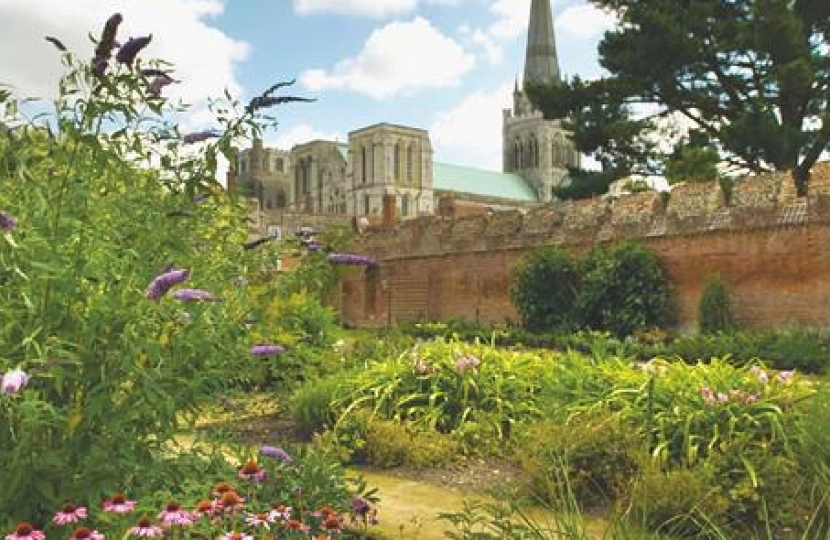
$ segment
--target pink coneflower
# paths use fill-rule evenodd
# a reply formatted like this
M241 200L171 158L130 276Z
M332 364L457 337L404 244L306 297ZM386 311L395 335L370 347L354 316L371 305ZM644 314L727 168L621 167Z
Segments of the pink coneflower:
M194 514L198 516L204 516L208 517L212 516L216 514L218 509L218 501L202 500L195 505Z
M290 507L283 505L274 505L269 512L269 520L272 522L276 521L280 519L285 520L290 519L293 511L292 507Z
M238 476L243 479L250 480L257 482L264 482L267 475L266 471L262 468L253 460L248 460L238 472Z
M217 506L225 512L233 512L244 507L245 500L239 496L236 492L228 491L222 495L218 502Z
M135 507L135 501L128 500L124 494L115 494L108 500L103 502L103 508L105 512L122 513L128 513L133 511Z
M72 503L66 503L56 515L52 519L53 523L60 525L65 525L75 523L87 517L87 511L86 507L79 507Z
M269 528L270 524L275 520L270 513L256 513L246 515L244 520L247 525L251 527L262 527Z
M12 395L16 394L28 384L29 376L19 368L15 368L5 374L0 382L0 393L7 395Z
M131 536L142 538L153 538L163 536L163 529L153 524L148 516L144 516L138 521L137 525L129 529L128 534Z
M226 482L220 482L213 487L211 494L213 497L220 498L226 493L231 492L237 492L236 488L231 484Z
M253 540L253 536L238 532L232 531L225 534L220 538L223 540Z
M5 536L5 540L45 540L45 533L36 529L29 523L21 523L18 524L14 533Z
M178 502L173 501L168 503L164 510L158 514L158 519L161 520L162 527L179 526L187 526L192 525L194 518L193 514L183 509Z
M75 530L72 536L70 536L68 540L105 540L105 536L97 531L98 530L93 530L86 527L80 527Z

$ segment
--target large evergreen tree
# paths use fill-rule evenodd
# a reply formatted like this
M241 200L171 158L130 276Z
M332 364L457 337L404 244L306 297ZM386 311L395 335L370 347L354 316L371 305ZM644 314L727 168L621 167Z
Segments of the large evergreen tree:
M605 170L619 173L661 171L663 160L656 157L655 139L656 117L677 113L688 119L697 135L706 138L720 151L723 161L754 171L770 170L791 170L798 193L806 195L811 168L830 142L830 0L590 0L595 6L616 11L622 25L606 33L599 47L600 63L609 75L597 81L574 80L556 87L528 87L531 99L550 117L569 116L573 123L574 139L580 151L596 155ZM633 104L656 104L653 115L633 119L630 113Z

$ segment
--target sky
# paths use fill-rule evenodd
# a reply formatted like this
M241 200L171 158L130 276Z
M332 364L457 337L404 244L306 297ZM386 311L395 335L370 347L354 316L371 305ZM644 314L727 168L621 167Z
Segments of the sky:
M0 0L0 83L11 86L17 97L53 97L61 69L59 53L42 38L55 35L81 58L93 56L88 34L99 35L104 21L115 11L123 15L119 38L152 34L154 39L144 56L164 58L176 65L175 77L182 82L164 89L167 96L182 99L192 106L182 120L182 132L215 127L207 106L209 98L221 96L225 90L245 102L278 81L296 80L286 93L317 99L312 103L287 103L274 110L279 125L265 134L265 144L285 148L314 139L346 141L350 131L381 122L401 124L430 130L435 160L497 170L501 170L501 110L510 106L513 87L523 68L530 0ZM558 53L562 75L594 79L601 74L596 47L604 32L614 26L614 17L594 8L585 0L552 0Z

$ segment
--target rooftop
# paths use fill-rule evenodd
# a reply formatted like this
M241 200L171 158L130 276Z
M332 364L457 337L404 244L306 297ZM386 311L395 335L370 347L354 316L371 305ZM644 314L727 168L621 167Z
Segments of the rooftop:
M439 162L433 162L433 188L437 190L450 191L484 196L518 200L528 202L534 202L538 201L537 195L522 177L516 174L498 172Z

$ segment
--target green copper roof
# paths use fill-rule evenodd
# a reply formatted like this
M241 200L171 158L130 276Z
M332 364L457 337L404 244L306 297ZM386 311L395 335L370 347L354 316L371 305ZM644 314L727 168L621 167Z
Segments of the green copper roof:
M452 191L484 196L514 199L531 202L538 201L536 194L522 177L512 173L503 173L438 162L433 162L433 188L437 190Z

